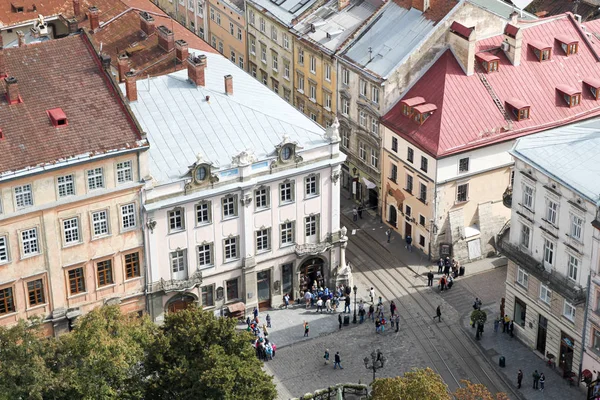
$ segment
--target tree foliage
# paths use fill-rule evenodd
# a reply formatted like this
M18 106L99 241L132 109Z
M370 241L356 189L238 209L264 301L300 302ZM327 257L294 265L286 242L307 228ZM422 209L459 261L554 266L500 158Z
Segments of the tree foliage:
M470 320L473 325L482 324L483 326L487 320L487 315L486 311L480 310L478 309L471 312Z
M462 380L463 387L457 389L454 394L454 398L457 400L509 400L508 396L504 393L498 393L494 396L484 385L480 384L474 384L466 380Z

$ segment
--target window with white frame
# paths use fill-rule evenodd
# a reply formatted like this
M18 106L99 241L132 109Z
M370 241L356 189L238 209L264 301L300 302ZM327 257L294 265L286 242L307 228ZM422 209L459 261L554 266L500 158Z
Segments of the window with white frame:
M203 201L203 202L196 204L195 208L196 212L196 222L198 225L207 224L211 223L211 201Z
M308 197L313 196L317 196L319 193L319 177L316 175L311 175L305 178L305 196Z
M235 27L233 23L233 22L230 21L229 25L230 27L230 34L233 35L234 35L235 31Z
M325 69L325 80L329 82L331 81L331 65L327 63L326 62L324 67Z
M517 270L517 283L518 283L524 287L527 288L528 286L528 275L525 271L525 270L520 267L518 267Z
M256 43L254 37L250 37L249 39L250 43L250 52L253 56L256 52Z
M283 36L283 46L285 49L289 49L289 39L288 35L284 33L282 36Z
M583 224L583 219L576 215L571 215L571 223L570 236L575 239L577 240L581 240L582 236Z
M550 304L552 293L552 292L546 285L540 284L540 296L539 294L540 299L546 303Z
M569 257L568 270L568 277L573 280L577 282L578 280L578 272L580 264L580 260L576 257L570 254L567 256Z
M316 74L316 58L312 55L310 55L309 64L310 71L312 74Z
M576 307L570 302L566 300L564 300L564 304L563 315L568 319L572 321L576 320L575 319Z
M419 184L419 200L420 200L424 203L426 203L427 199L427 185L421 182Z
M282 246L286 245L290 245L294 243L294 223L292 222L285 222L280 225L281 237L281 244Z
M91 216L92 218L92 232L94 237L98 237L103 236L109 234L109 227L108 210L99 210L101 211L92 212Z
M289 81L290 75L290 63L284 60L284 78L288 79Z
M256 251L258 252L262 251L266 251L270 249L270 239L269 241L270 233L270 229L262 229L257 231L256 232Z
M232 218L237 216L237 204L236 200L237 196L235 195L229 195L222 198L222 210L223 215L222 215L224 219L228 218Z
M530 245L531 235L531 229L528 225L522 224L521 225L521 229L520 244L523 248L528 249L529 249Z
M349 77L350 73L348 69L344 68L342 68L342 83L345 85L349 85Z
M266 47L265 45L261 43L260 45L261 47L261 61L266 64L267 60L266 53Z
M8 240L7 235L2 235L4 236L0 236L0 263L5 263L9 261Z
M249 14L249 23L253 25L255 24L255 15L252 9L251 11L250 9ZM211 13L211 20L213 19L212 16L212 12ZM211 10L212 11L212 8Z
M544 262L551 266L554 264L554 254L555 244L551 241L547 239L544 239Z
M350 103L348 99L344 97L342 97L342 114L346 116L348 116L350 107Z
M359 156L362 161L366 160L366 149L364 143L360 142L359 143Z
M318 215L312 215L305 218L305 236L308 237L315 236L317 233L317 227Z
M87 171L87 177L88 189L91 190L102 188L104 187L103 170L104 169L100 167L90 170Z
M260 31L264 33L266 31L266 27L264 18L261 17L259 20L259 23Z
M304 75L298 72L297 75L297 90L301 92L305 91L304 90Z
M408 175L407 173L406 178L406 187L405 189L407 192L412 194L413 188L413 179L414 179L412 175Z
M242 41L243 37L242 30L240 27L237 27L237 39L240 41Z
M283 205L284 204L290 203L294 201L294 182L290 181L279 184L281 185L280 186L280 201Z
M136 210L135 203L129 203L131 204L121 205L121 224L122 230L126 230L131 229L136 227Z
M524 184L523 187L523 206L529 209L529 210L533 210L533 205L534 191L533 187Z
M303 65L304 63L304 50L300 48L298 50L298 64Z
M546 220L551 223L551 224L556 225L557 220L558 204L558 203L552 200L548 199L547 201L547 205Z
M23 208L33 206L32 184L26 184L24 185L14 187L15 200L17 208Z
M457 203L469 201L468 200L468 192L469 186L468 182L463 184L459 184L457 187Z
M379 102L379 88L373 85L371 87L371 101L374 103L378 104Z
M371 149L371 166L374 168L378 168L378 149Z
M315 101L316 101L316 93L317 89L315 84L309 83L309 96L310 100Z
M76 217L73 218L62 220L63 230L63 238L65 245L75 244L80 242L79 225L79 219Z
M72 195L75 195L74 175L70 174L72 175L60 176L57 179L58 192L59 197L64 197Z
M180 249L170 253L170 257L172 273L175 274L181 273L186 271L187 264L187 260L186 253L185 249Z
M345 129L342 129L342 134L341 143L343 148L349 149L349 130Z
M278 54L274 52L272 54L272 69L275 71L279 70L278 69Z
M224 239L224 255L225 261L229 261L234 260L238 258L238 248L237 244L238 240L238 237L229 237L231 238Z
M273 41L277 41L278 39L278 32L275 26L273 25L272 24L271 31L271 38Z
M171 232L180 231L184 229L184 214L182 208L177 208L168 212L169 226L169 231Z
M269 208L270 204L269 193L269 188L267 187L261 187L263 188L256 189L254 193L255 199L255 206L257 210L260 210Z
M21 232L21 238L22 252L23 256L28 256L32 255L39 254L40 250L39 248L37 228L30 228L32 229L25 230Z
M197 246L198 262L198 266L201 267L211 266L213 264L212 249L212 243L207 243L209 244L204 244Z
M367 95L367 83L365 80L361 79L359 81L359 94L362 96L366 97Z
M332 102L332 96L330 92L325 91L323 92L324 98L324 108L328 110L331 110Z
M373 117L371 119L371 131L374 135L378 135L379 127L379 123L377 118Z
M218 25L221 25L221 15L218 11L216 14L216 21Z
M132 162L130 161L123 161L125 162L121 162L117 163L117 182L120 183L130 182L133 181L133 177Z
M362 110L360 110L359 113L359 123L361 127L366 127L366 119L367 121L366 113Z

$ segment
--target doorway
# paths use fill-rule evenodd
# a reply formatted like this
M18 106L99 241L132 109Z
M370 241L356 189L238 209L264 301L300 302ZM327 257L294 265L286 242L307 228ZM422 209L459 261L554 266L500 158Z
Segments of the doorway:
M480 239L476 239L467 242L468 248L468 255L470 260L476 259L481 257L481 244Z
M320 258L314 257L307 260L301 265L300 270L300 291L310 291L313 286L320 287L324 287L323 271L324 261Z
M177 312L186 309L192 305L194 303L195 299L193 296L185 295L171 300L167 306L168 312Z
M546 350L545 352L546 345L547 329L548 321L545 317L540 314L538 324L537 341L536 350L540 352L544 357L546 354Z
M270 270L266 270L257 273L257 295L259 310L272 307L271 305Z
M559 365L563 370L563 374L566 374L572 371L572 366L574 347L574 340L568 335L561 331L560 352Z
M404 232L405 239L407 236L411 236L412 238L412 225L410 223L406 222L405 223L405 230L404 228L405 234Z
M389 216L388 220L389 224L393 226L395 229L397 226L397 214L396 207L392 205L390 205L389 210Z
M282 292L285 296L286 292L290 297L291 300L294 300L293 289L293 263L282 264Z
M378 204L378 194L376 189L369 189L368 192L368 205L369 209L374 210L377 212Z

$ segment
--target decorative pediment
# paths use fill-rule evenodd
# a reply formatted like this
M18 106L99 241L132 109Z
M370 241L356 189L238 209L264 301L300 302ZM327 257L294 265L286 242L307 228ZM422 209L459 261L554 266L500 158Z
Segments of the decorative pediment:
M196 157L197 159L195 163L188 167L188 175L191 176L193 184L198 186L202 186L215 183L219 181L218 176L212 172L213 167L213 163L207 160L204 160L203 156L199 152ZM192 187L191 183L186 186Z
M302 162L303 158L297 154L298 149L299 150L303 148L297 144L299 143L290 140L288 136L284 134L283 137L282 142L275 146L275 151L276 149L277 160L273 161L271 167L288 164Z
M258 160L254 153L254 150L248 149L241 152L237 155L232 158L232 166L246 166L251 164L257 161Z

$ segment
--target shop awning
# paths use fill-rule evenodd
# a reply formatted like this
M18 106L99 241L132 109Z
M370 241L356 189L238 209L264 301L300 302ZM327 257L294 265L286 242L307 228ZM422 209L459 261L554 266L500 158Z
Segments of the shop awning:
M237 302L232 304L227 305L229 312L232 313L243 311L245 311L245 303L241 302Z
M376 189L377 187L377 185L372 182L364 177L362 179L364 184L366 185L367 189Z

